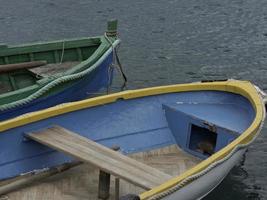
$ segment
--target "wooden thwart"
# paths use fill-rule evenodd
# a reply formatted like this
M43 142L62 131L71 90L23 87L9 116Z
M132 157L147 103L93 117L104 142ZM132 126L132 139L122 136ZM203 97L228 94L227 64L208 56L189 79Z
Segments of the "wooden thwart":
M87 138L81 136L73 132L58 126L55 126L38 132L30 133L28 135L31 139L55 149L61 151L74 157L85 162L92 164L98 167L102 170L115 176L126 180L145 189L150 189L159 185L173 177L149 166L139 162L124 155L118 152L116 152Z
M26 69L38 67L42 66L47 64L47 61L32 61L30 62L17 63L13 64L0 65L0 73L4 73L13 71L22 69Z

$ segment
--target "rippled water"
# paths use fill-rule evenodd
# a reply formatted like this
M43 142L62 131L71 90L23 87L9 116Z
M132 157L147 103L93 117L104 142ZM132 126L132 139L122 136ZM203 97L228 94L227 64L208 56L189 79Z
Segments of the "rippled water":
M261 0L171 0L166 1L138 0L134 1L130 0L79 0L12 0L6 1L0 0L0 22L1 26L0 37L0 42L11 43L19 43L35 41L98 35L102 34L106 27L106 21L111 18L119 18L119 31L122 42L120 50L120 57L129 79L128 89L166 84L198 81L204 79L219 79L230 78L251 80L267 92L267 0ZM261 135L249 149L243 163L239 166L234 168L219 187L204 200L222 200L235 199L242 200L267 199L267 126L265 125ZM116 85L121 82L117 78Z

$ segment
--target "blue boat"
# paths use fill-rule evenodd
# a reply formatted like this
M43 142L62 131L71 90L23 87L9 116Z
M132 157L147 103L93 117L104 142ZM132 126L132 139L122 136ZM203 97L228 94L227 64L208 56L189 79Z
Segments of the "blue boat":
M6 121L0 122L0 144L1 148L0 159L0 180L14 179L33 172L51 169L79 159L90 163L111 174L136 184L144 189L138 193L125 183L120 186L126 188L121 196L134 193L134 198L145 200L150 199L177 199L190 200L201 199L217 186L242 157L248 147L259 134L265 118L265 109L263 99L258 89L251 82L243 81L230 80L222 81L196 83L165 86L126 91L57 106L44 110L28 114ZM122 166L131 164L137 167L125 173L123 168L113 169L118 163ZM142 175L146 177L151 176L151 181L146 178L138 177L138 173L133 176L134 170L141 170L151 169ZM78 184L85 177L89 180L93 175L84 176L68 185ZM100 163L94 162L106 153L110 154L110 158L106 156ZM114 148L114 146L119 147L119 152L109 152L108 148ZM83 192L91 198L97 198L92 196L91 192L84 188ZM112 156L119 157L117 161L111 162ZM98 149L100 150L96 154L88 155ZM27 195L27 188L20 195ZM72 189L65 188L60 194ZM144 163L151 168L145 168ZM127 161L126 156L132 157ZM41 187L46 188L47 183ZM93 148L89 149L92 144Z
M101 89L105 88L104 93L112 83L113 73L113 69L112 64L114 64L116 57L116 47L121 42L117 38L117 21L111 21L108 25L108 30L104 36L63 40L57 41L28 44L16 46L12 46L0 45L0 121L4 120L26 113L50 107L61 103L74 101L83 99L91 96L95 96Z

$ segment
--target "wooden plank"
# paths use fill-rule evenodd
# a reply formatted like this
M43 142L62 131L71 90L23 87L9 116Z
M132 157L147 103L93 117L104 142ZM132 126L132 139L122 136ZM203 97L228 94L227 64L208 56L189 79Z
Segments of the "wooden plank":
M96 167L85 163L85 164L72 168L71 169L48 178L37 180L39 184L27 184L27 188L23 188L26 185L22 185L23 189L11 192L7 194L10 200L29 200L29 196L32 199L67 200L98 199L98 187L99 169ZM136 160L173 176L178 176L181 172L177 164L181 162L185 162L187 170L195 166L203 160L201 160L185 152L175 145L172 145L148 151L131 154L130 157ZM139 194L144 192L144 189L130 183L124 180L120 180L119 193L121 197L128 194ZM111 177L111 183L114 183L110 185L110 199L115 199L115 188L114 177ZM28 176L27 174L22 176Z
M0 195L6 194L7 193L24 187L28 185L39 181L45 178L52 176L56 174L61 173L69 169L79 165L83 163L81 162L75 162L71 163L68 163L52 168L42 171L34 171L30 173L26 174L10 179L5 180L0 182Z
M81 136L59 126L56 126L37 132L27 134L30 138L38 142L58 150L70 155L78 159L89 163L94 165L98 167L102 170L106 172L110 173L118 177L126 180L130 182L146 189L150 189L159 185L173 177L151 167L112 150L91 140Z
M30 61L32 62L28 62L12 64L0 65L0 73L3 73L17 70L22 69L33 68L42 66L47 64L47 62L45 61Z

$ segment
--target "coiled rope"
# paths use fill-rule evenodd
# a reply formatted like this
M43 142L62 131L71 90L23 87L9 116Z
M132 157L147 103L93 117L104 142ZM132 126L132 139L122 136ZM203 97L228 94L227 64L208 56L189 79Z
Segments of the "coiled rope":
M25 105L38 98L44 94L52 88L62 83L79 79L85 76L97 68L100 63L111 53L120 42L120 40L116 40L113 44L112 42L111 48L108 49L99 60L96 61L92 66L81 72L75 74L67 75L60 77L54 80L38 90L34 93L23 99L6 104L0 106L0 111L4 111L10 109L16 108L16 107Z
M263 117L259 128L257 132L254 136L251 141L246 144L240 144L235 147L227 156L222 159L215 162L210 165L206 168L200 172L186 178L181 182L169 189L168 190L149 198L149 200L158 200L170 195L182 188L189 183L197 179L206 174L219 165L230 159L236 152L243 149L248 147L251 143L253 143L262 130L266 114L266 112L264 108L263 111ZM262 103L263 109L265 105L264 105L267 98L267 95L261 90L256 86L254 85L262 100Z

